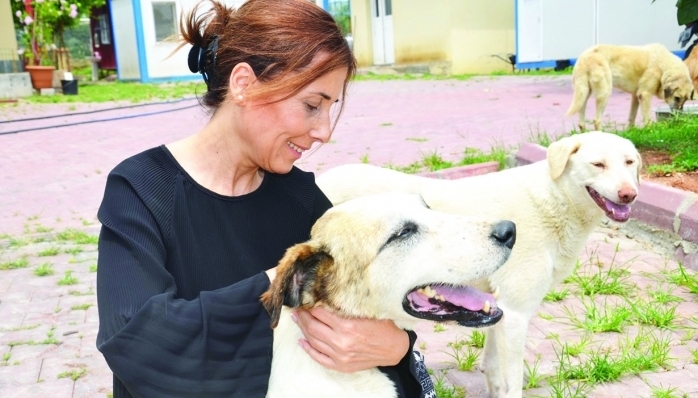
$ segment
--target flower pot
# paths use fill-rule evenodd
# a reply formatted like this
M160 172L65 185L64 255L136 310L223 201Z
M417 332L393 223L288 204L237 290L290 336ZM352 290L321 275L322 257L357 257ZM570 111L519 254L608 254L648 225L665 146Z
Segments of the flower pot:
M34 89L39 90L43 88L53 88L53 76L54 66L41 66L29 65L25 67L28 73L29 72L32 85Z

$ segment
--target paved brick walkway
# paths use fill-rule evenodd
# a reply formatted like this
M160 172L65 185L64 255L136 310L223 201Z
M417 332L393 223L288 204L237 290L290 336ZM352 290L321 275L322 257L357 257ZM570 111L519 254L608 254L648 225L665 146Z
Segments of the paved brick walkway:
M94 217L102 195L106 175L121 159L150 147L182 138L203 125L207 115L195 108L153 116L0 136L0 233L5 233L0 242L0 397L106 397L111 390L111 373L94 346L97 324L93 270L97 254L93 243L80 243L74 235L59 241L52 239L67 228L78 228L94 235L99 231ZM304 169L321 172L332 166L368 158L370 163L404 165L420 159L426 153L436 151L447 159L458 159L466 146L487 149L492 145L518 145L540 131L553 135L570 130L576 119L563 117L571 98L570 77L501 77L456 81L394 81L353 83L345 112L331 142L298 164ZM671 344L669 365L596 388L589 396L651 397L651 387L673 387L691 397L698 397L698 366L690 351L698 349L696 296L673 284L662 284L680 299L672 329L666 331ZM658 247L602 225L586 245L605 266L585 269L581 273L607 269L616 244L621 244L617 261L629 267L629 282L639 286L632 291L640 298L651 284L678 266ZM576 314L580 311L579 298L572 294L560 303L546 303L529 328L527 360L531 367L539 354L538 375L552 375L558 365L554 350L563 342L579 342L584 331L570 327L563 305ZM453 369L450 344L466 337L470 332L447 326L445 331L436 332L432 324L423 324L418 332L429 365L446 385L466 386L468 397L483 396L484 377L477 371L463 372ZM34 108L18 107L0 108L0 119L68 111L66 104ZM624 122L630 105L627 95L615 94L607 107L608 120ZM601 333L594 335L595 344L604 343L614 353L619 334ZM540 387L527 390L525 396L549 396L547 381ZM72 285L58 285L69 270L78 283ZM53 275L37 276L39 266L50 263ZM630 324L621 335L634 336L639 326ZM11 130L10 124L0 124L0 133ZM581 253L582 264L589 255ZM579 289L570 283L572 293ZM37 237L49 240L37 243Z

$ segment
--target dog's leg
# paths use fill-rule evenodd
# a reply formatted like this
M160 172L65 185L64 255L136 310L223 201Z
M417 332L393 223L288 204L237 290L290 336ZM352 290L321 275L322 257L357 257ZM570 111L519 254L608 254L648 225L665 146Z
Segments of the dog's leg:
M482 358L481 370L484 372L486 381L487 389L491 398L499 397L501 392L505 389L504 383L498 359L499 358L497 350L498 345L497 338L497 334L494 329L498 326L494 326L485 330L486 339Z
M634 126L637 114L639 103L638 97L635 93L631 97L631 105L629 117L628 122L628 127L630 127Z
M588 101L591 95L591 91L587 88L586 91L584 98L582 102L582 105L579 111L579 120L578 125L582 133L586 130L586 126L585 113Z
M601 124L604 112L608 101L611 94L611 85L606 87L599 87L595 90L596 104L596 113L594 123L595 130L600 131L601 129Z
M638 97L642 113L643 121L644 125L647 125L652 122L651 115L651 105L652 95L648 93L642 93L637 95Z
M483 356L483 367L486 377L488 391L491 398L521 398L523 389L523 358L529 317L514 310L502 308L506 313L499 323L487 331L485 350Z

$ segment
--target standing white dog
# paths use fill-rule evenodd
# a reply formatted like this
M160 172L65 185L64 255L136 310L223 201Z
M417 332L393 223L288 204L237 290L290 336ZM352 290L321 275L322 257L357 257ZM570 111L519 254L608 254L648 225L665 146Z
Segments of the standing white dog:
M581 54L574 67L573 74L574 97L571 105L567 112L567 116L579 113L579 129L585 131L585 109L589 98L593 93L596 98L596 113L594 124L596 130L601 129L601 119L613 87L620 89L631 94L632 101L628 122L630 127L634 125L638 109L640 106L644 124L651 123L651 101L654 96L664 100L673 109L681 110L686 100L693 98L693 86L687 66L680 59L661 44L651 44L643 46L620 46L601 44L588 49Z
M396 171L368 165L347 165L334 168L319 176L316 182L334 204L369 193L396 191L420 193L431 209L453 213L513 220L517 228L517 242L507 263L488 278L475 285L478 289L492 291L492 286L501 288L498 303L505 315L497 325L488 328L483 363L488 389L492 397L522 397L523 359L528 322L550 289L573 272L576 260L590 234L604 216L619 222L625 222L630 216L630 207L637 195L641 159L634 145L629 141L616 135L599 132L591 132L564 138L550 145L546 161L485 175L455 180L441 180L404 174Z

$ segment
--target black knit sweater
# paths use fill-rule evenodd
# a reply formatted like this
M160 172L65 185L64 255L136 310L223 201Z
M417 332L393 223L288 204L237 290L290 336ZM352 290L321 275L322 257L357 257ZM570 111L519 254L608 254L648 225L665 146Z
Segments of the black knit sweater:
M145 397L265 397L270 371L273 337L268 315L259 302L259 297L270 285L263 271L276 266L287 248L308 239L312 225L332 205L316 185L313 176L296 168L284 175L266 173L260 187L251 193L236 198L219 195L199 185L183 170L165 147L161 146L131 157L120 164L109 174L103 200L98 213L101 224L97 280L97 291L100 325L96 343L114 374L114 398ZM407 355L398 366L380 369L393 379L404 397L419 396L420 388L413 375L415 371L412 355ZM414 344L415 335L410 332L410 341Z

